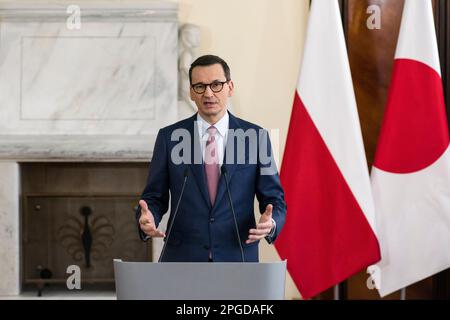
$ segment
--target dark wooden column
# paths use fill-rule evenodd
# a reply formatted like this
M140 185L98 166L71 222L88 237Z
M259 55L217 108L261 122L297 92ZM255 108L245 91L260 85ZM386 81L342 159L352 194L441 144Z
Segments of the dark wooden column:
M450 127L450 47L450 3L446 0L434 0L435 18L437 33L438 45L440 58L442 78L446 103L447 119ZM438 274L433 277L433 299L450 299L450 269L448 269Z
M447 119L449 123L449 129L450 127L450 95L449 97L450 91L450 23L450 3L446 0L436 0L434 1L435 16L435 20L437 32L438 45L440 58L442 77L444 88L444 92L446 99Z

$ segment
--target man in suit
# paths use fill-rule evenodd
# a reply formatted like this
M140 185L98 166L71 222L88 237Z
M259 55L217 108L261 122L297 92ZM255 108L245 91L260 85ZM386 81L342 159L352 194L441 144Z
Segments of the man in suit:
M266 131L256 125L233 116L227 109L228 98L232 96L234 88L227 63L219 57L210 55L200 57L192 63L189 73L190 85L190 96L197 106L198 111L195 115L160 130L156 140L146 186L143 192L136 215L139 225L139 233L142 240L146 240L152 237L166 237L164 233L157 228L168 207L170 190L171 212L168 223L172 226L161 261L197 262L216 261L214 262L235 261L258 262L258 242L264 238L270 243L275 240L285 222L286 208L283 191L273 159L270 141ZM254 215L254 198L256 194L261 215L257 224ZM179 200L180 204L175 220L172 219ZM232 203L235 215L230 207Z

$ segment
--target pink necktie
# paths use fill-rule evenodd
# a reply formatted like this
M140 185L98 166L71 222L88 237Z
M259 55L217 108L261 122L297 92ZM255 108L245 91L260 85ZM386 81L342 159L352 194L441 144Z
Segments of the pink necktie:
M209 194L211 203L213 206L215 201L216 196L218 183L219 179L219 165L217 148L217 144L215 138L215 134L217 133L217 129L213 126L212 126L207 129L208 134L209 134L205 150L205 168L207 184Z

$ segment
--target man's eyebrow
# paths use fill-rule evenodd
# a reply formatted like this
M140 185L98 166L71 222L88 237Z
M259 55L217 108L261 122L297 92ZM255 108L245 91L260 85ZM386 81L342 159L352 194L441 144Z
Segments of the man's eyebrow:
M227 80L216 79L211 82L210 83L220 82L224 82L224 81L226 82ZM209 83L201 82L196 82L198 83L194 83L193 85L200 84L207 84Z

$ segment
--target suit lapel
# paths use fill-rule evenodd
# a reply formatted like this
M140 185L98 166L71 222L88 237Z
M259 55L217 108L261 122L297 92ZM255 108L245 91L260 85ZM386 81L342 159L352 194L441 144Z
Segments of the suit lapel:
M203 158L201 153L200 140L196 123L197 113L193 117L188 129L190 133L191 139L191 163L190 165L200 191L204 200L210 209L211 205L208 192L207 190L206 177L203 164Z

